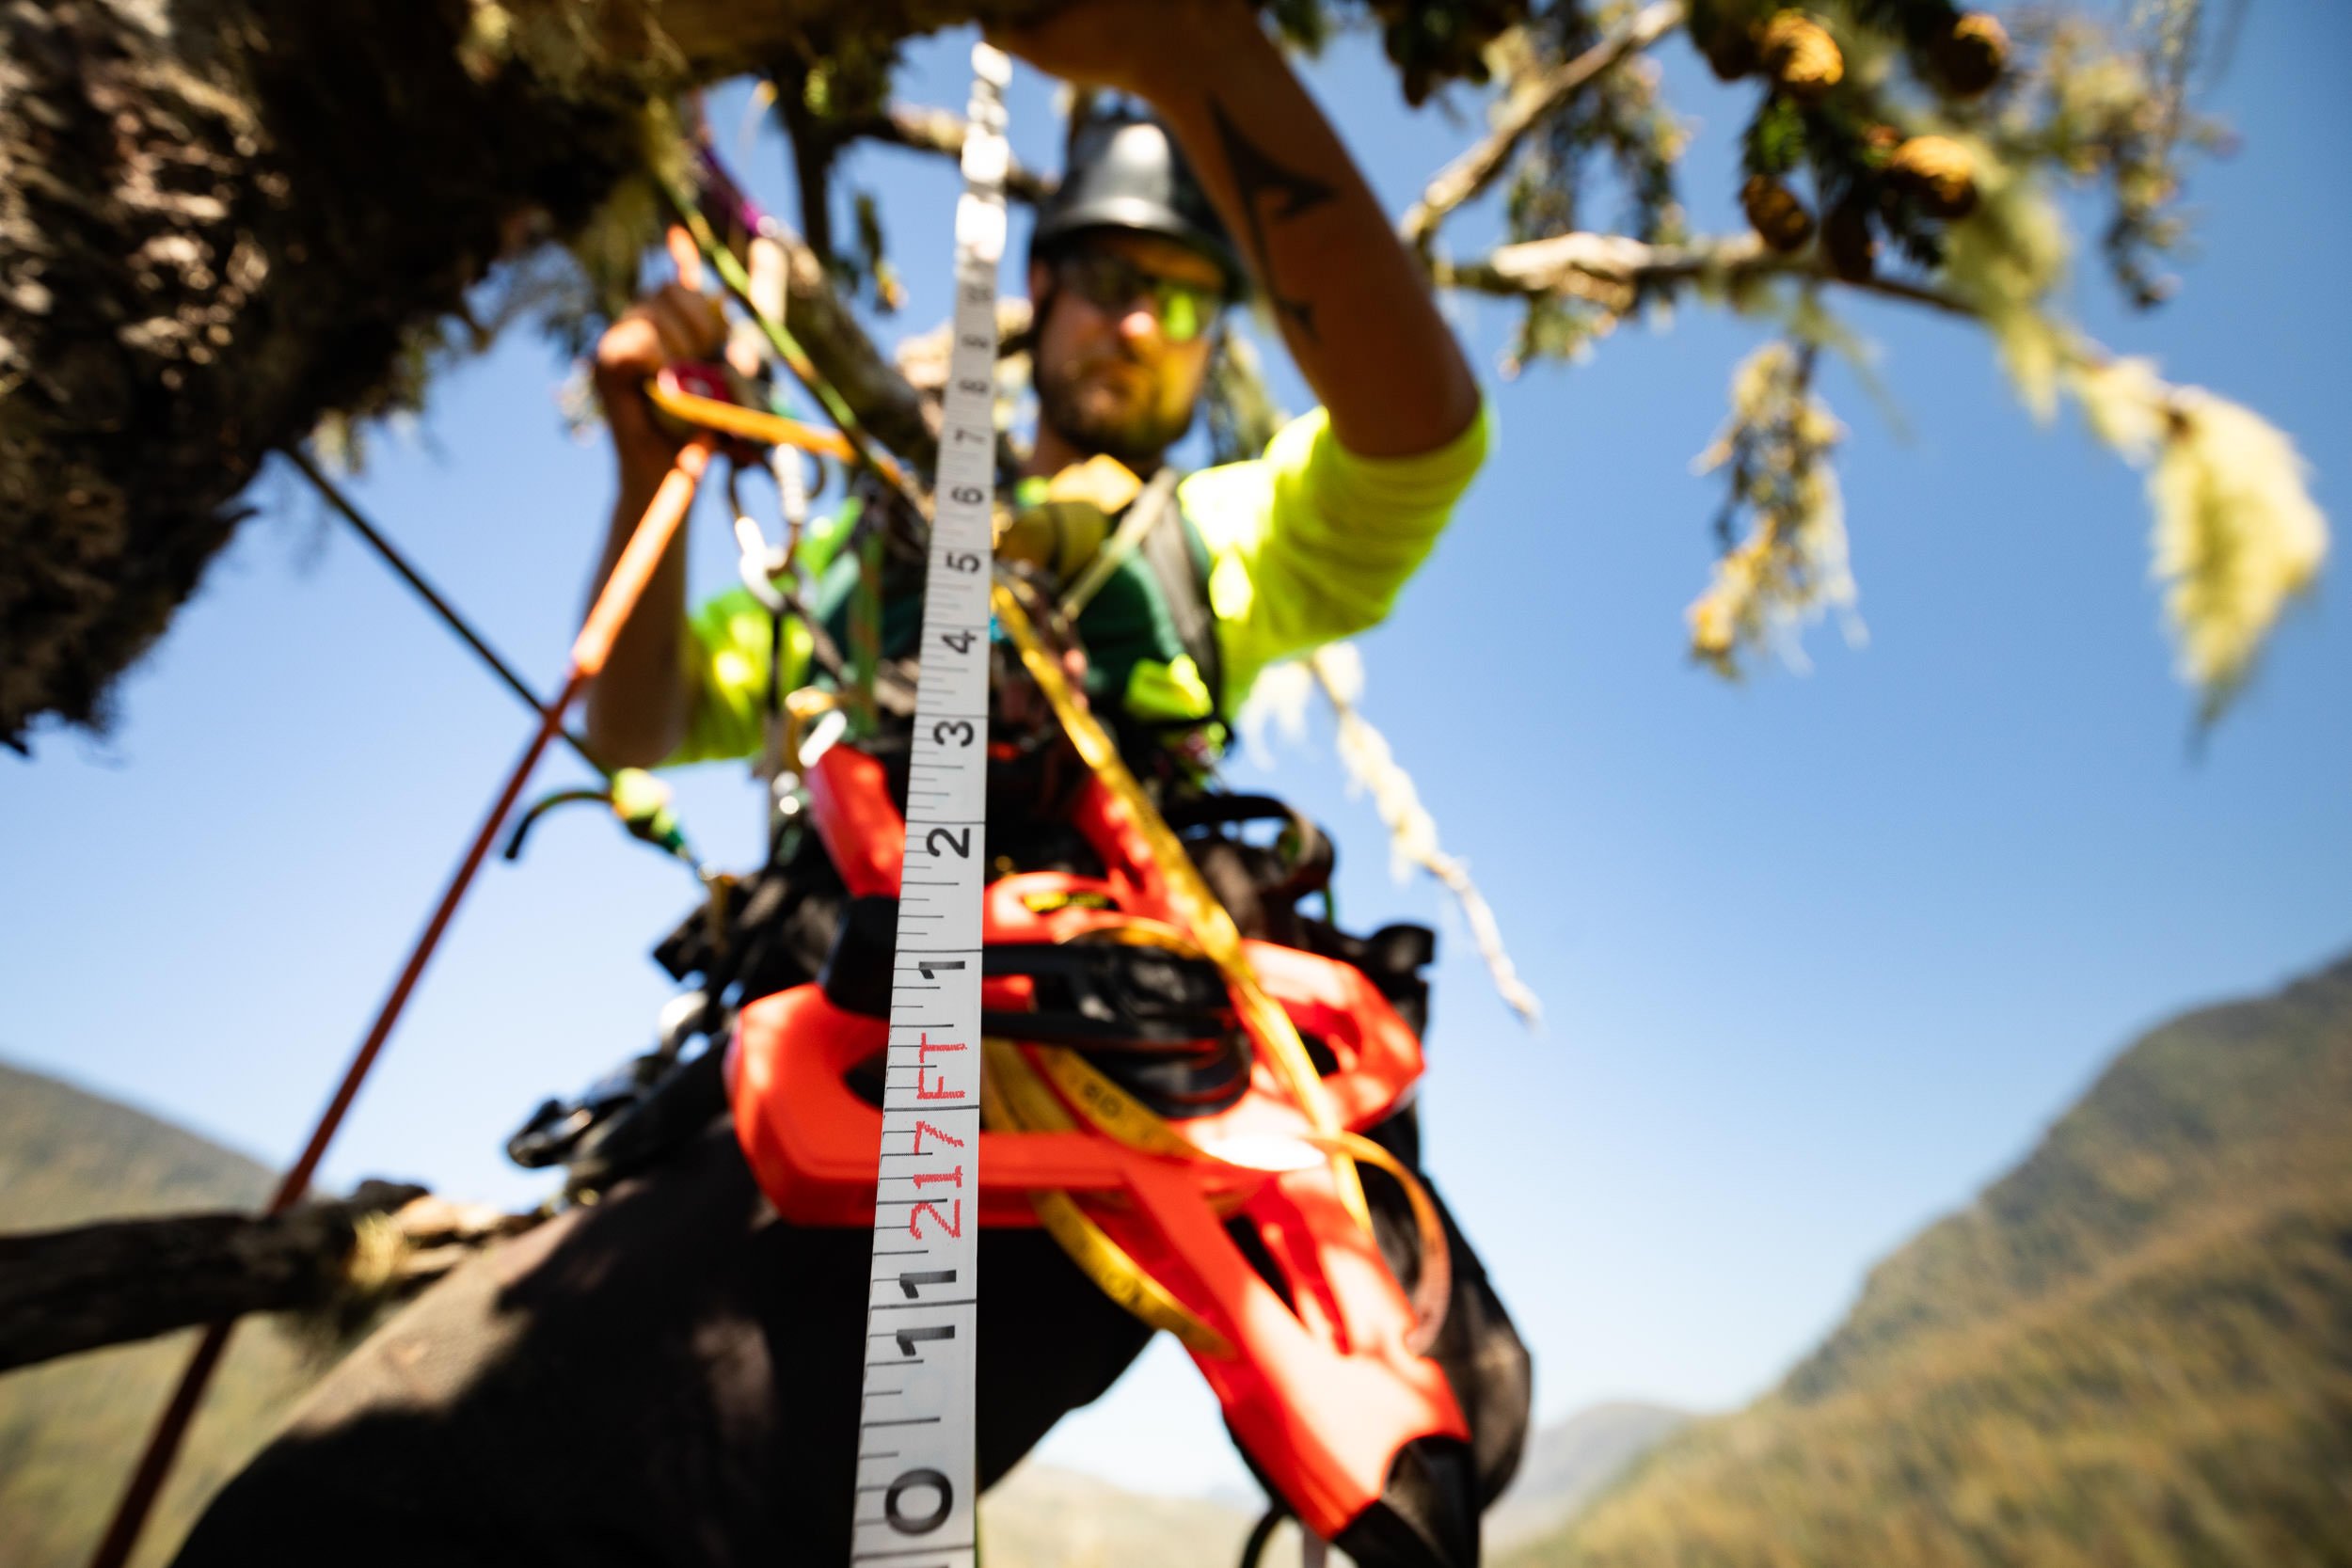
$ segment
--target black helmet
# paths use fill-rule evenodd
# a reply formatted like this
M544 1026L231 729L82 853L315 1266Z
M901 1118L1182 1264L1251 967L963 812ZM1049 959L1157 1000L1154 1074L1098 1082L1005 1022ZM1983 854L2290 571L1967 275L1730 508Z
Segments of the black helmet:
M1228 279L1227 295L1237 298L1244 291L1248 277L1218 217L1168 132L1156 119L1129 109L1113 109L1085 120L1073 133L1065 174L1057 190L1041 211L1029 243L1032 258L1049 257L1064 242L1085 230L1106 229L1151 233L1173 240L1216 262Z

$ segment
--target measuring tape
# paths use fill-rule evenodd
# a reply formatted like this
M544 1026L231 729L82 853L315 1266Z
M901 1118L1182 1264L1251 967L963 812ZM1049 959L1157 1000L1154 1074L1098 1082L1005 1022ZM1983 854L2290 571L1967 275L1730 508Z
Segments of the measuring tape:
M956 230L956 295L924 604L879 1163L851 1559L901 1568L972 1568L976 1544L975 1411L984 811L991 609L997 276L1006 238L1004 93L1010 59L984 43L977 44Z

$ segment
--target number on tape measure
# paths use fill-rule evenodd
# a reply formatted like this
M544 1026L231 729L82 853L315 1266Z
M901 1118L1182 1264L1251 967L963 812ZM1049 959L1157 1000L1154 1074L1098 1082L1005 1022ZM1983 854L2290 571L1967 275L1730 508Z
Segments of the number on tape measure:
M905 853L925 866L920 884L903 878L882 1117L852 1560L875 1560L885 1568L973 1568L979 1060L984 768L977 764L988 698L985 605L958 591L926 594L920 646L959 656L926 657L919 674L914 734L928 788L910 792ZM986 582L990 573L996 281L1004 240L1002 89L1010 73L1008 57L983 44L974 48L975 73L956 229L957 319L943 413L941 473L932 525L935 570Z

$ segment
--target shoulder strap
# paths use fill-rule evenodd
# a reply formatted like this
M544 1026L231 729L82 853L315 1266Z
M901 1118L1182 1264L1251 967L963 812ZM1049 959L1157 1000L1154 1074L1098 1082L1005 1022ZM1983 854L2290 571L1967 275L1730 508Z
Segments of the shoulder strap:
M1211 695L1216 713L1222 718L1224 704L1223 672L1215 615L1208 599L1206 555L1176 499L1172 486L1162 501L1162 512L1173 514L1176 526L1149 526L1139 550L1158 585L1183 646L1195 662ZM1152 499L1149 494L1136 504L1148 504Z

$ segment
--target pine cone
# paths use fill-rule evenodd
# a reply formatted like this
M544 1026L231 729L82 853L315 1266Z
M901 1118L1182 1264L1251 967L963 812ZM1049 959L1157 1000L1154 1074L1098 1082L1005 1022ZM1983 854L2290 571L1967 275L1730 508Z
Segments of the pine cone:
M1888 178L1929 216L1947 220L1962 218L1975 208L1978 198L1973 155L1961 144L1944 136L1925 135L1911 137L1898 149L1887 166Z
M1722 81L1732 81L1753 74L1761 65L1753 26L1743 20L1710 15L1703 24L1696 15L1692 22L1694 40L1714 74Z
M1758 52L1764 68L1784 92L1804 103L1817 103L1843 78L1843 57L1837 44L1822 24L1796 10L1784 10L1772 17L1758 36Z
M1872 277L1878 243L1871 227L1867 202L1857 194L1849 196L1828 211L1822 222L1821 245L1834 275L1852 283Z
M1801 248L1813 234L1813 219L1799 198L1778 181L1760 174L1749 177L1740 190L1740 202L1749 221L1769 246L1785 254Z
M1929 50L1932 73L1947 92L1958 97L1974 97L1989 89L1999 77L2009 55L2010 41L2003 24L1992 13L1975 12L1957 17L1947 31L1934 40Z

